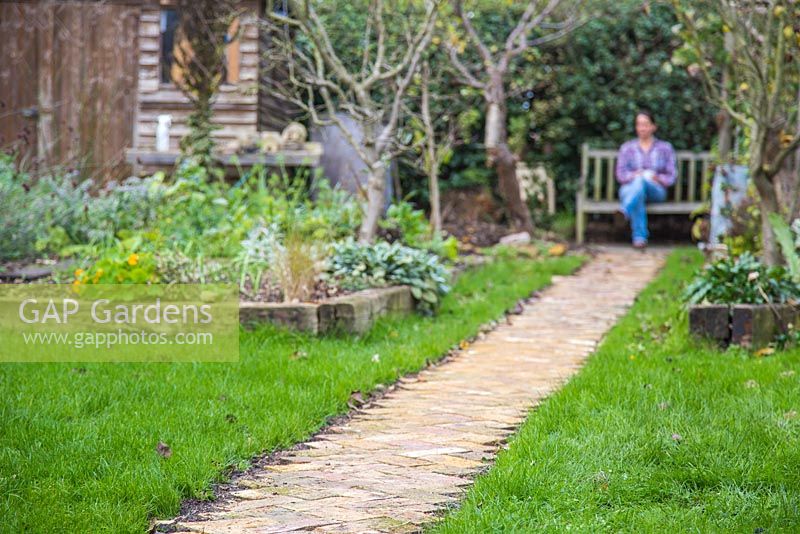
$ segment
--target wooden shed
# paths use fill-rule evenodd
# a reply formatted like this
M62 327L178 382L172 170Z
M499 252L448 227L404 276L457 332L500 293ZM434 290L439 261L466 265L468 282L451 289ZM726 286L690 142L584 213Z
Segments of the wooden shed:
M0 97L0 147L15 150L22 164L42 171L58 165L100 180L128 176L134 167L143 172L172 165L180 139L187 132L186 119L192 106L170 78L178 15L174 0L38 1L0 3ZM262 130L281 130L291 119L282 103L268 94L258 82L267 69L260 52L267 42L257 23L263 1L243 0L240 37L227 47L226 78L214 102L214 121L220 128L213 133L222 148L242 136ZM169 152L155 153L157 115L172 115ZM318 145L309 146L307 150L288 151L281 156L289 164L316 164ZM250 154L243 159L260 159Z

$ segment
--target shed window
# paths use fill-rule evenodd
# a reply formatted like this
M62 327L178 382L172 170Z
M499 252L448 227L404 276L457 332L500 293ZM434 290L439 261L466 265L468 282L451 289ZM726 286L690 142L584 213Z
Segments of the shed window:
M174 62L175 36L179 20L178 15L175 9L162 9L160 15L160 35L161 39L160 62L160 81L163 83L172 83L171 72L172 66Z
M170 8L162 8L160 15L160 63L159 67L161 83L172 83L175 77L180 77L180 73L175 63L175 51L179 44L177 40L177 30L179 23L179 15L176 9ZM236 34L240 22L236 18L231 25L228 34L225 39L228 44L225 51L226 57L223 74L224 83L233 84L239 82L239 63L240 59L239 40L230 43L232 36Z

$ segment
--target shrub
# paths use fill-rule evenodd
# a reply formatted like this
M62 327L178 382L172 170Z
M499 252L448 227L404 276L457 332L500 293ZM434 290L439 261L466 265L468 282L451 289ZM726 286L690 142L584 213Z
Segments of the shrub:
M32 256L35 252L34 244L38 236L44 228L42 220L43 213L35 211L35 207L30 205L30 197L29 192L32 182L27 174L17 172L11 155L0 153L0 260L15 260ZM27 209L20 209L23 205Z
M737 258L724 259L707 266L700 271L684 292L684 301L693 304L706 303L719 304L745 304L782 303L800 298L800 287L792 281L784 267L768 267L759 262L751 253L746 252Z
M281 237L276 224L266 226L261 225L254 228L249 232L247 238L242 241L240 251L233 262L238 272L240 292L254 298L258 293L265 277L275 265L277 253L283 248ZM248 280L250 284L250 292L247 285Z
M456 260L458 252L458 243L454 236L444 238L440 235L434 233L423 211L415 209L410 203L404 201L393 204L388 208L385 219L378 224L384 229L399 232L401 242L411 247L427 250L449 260Z
M29 175L16 171L12 156L1 154L0 159L0 260L27 259L39 254L57 253L70 256L75 245L95 244L112 246L115 238L124 230L131 231L142 230L153 224L161 198L163 176L155 176L147 179L129 178L121 182L110 182L94 195L92 194L93 182L56 174L43 176L34 181Z
M397 284L410 286L414 298L420 302L422 311L432 311L439 304L440 298L450 290L449 283L450 273L435 255L422 250L404 246L396 242L391 244L384 242L368 245L357 243L351 239L334 245L328 267L329 274L347 288L358 289L369 287L379 287Z

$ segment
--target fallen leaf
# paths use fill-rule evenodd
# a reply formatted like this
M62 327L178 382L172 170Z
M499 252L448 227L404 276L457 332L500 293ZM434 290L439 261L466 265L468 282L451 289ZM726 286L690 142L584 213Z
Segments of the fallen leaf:
M295 351L291 354L290 359L295 360L305 358L308 356L307 352L300 350Z
M164 458L170 458L172 455L172 451L170 447L166 443L159 441L156 448L157 453Z
M563 244L559 243L552 246L548 249L548 255L552 257L563 256L567 251L567 247Z
M756 380L752 379L750 379L744 383L744 387L749 389L758 387L758 384Z
M658 409L663 411L664 410L668 409L670 406L668 402L662 402L658 404Z
M793 419L797 417L798 413L796 410L790 410L783 414L784 419L788 420Z
M755 352L755 355L759 357L767 356L773 354L776 350L772 347L765 347Z
M609 486L609 477L605 472L601 470L594 475L594 482L598 485L601 490L607 490Z
M459 347L461 350L465 350L469 348L470 344L468 341L464 340L463 340L459 343Z
M351 395L348 401L348 407L351 409L355 409L360 407L365 404L365 399L360 391L354 391Z

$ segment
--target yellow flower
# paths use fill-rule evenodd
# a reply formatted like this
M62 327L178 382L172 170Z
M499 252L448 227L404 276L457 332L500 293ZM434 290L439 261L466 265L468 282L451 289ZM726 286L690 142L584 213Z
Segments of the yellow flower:
M74 286L79 286L81 284L81 280L77 279L72 282L73 287Z
M139 259L139 255L135 253L133 253L128 257L127 262L130 266L134 266L138 264Z
M74 271L74 275L76 279L80 278L84 273L84 270L80 268L79 268Z
M749 88L749 84L745 83L747 82L742 82L739 87L740 90L743 91L747 91Z

